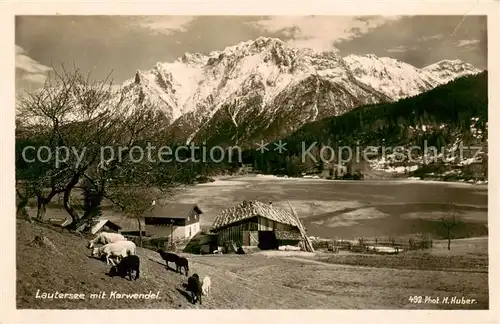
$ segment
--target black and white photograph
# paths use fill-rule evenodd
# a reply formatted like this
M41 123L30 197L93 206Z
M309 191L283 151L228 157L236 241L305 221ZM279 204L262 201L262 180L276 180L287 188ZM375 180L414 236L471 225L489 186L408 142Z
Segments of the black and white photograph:
M19 310L231 309L414 310L491 310L492 298L489 254L491 229L488 220L488 111L489 103L488 15L196 15L15 15L15 236L9 244L15 246L15 307Z

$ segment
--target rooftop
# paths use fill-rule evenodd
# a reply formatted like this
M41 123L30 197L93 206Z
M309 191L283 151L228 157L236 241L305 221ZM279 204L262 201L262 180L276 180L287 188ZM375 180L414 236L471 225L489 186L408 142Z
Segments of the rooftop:
M102 227L108 223L110 223L115 226L119 229L123 228L118 224L108 219L99 219L97 223L91 228L91 233L94 234L102 228Z
M153 218L164 218L183 219L187 219L190 214L194 210L199 214L203 213L199 207L195 204L172 203L168 203L163 205L161 204L157 204L153 207L152 211L145 213L144 217Z
M269 203L265 203L256 200L252 201L244 201L236 206L222 210L216 217L212 226L212 230L218 229L239 221L257 216L260 216L277 222L294 226L298 226L296 218L289 212L280 208L276 207Z

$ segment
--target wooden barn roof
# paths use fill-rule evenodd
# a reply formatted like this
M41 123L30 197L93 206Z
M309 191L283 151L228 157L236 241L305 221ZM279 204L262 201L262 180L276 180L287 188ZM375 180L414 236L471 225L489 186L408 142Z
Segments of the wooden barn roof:
M172 203L160 204L155 205L152 211L146 213L143 217L156 218L167 218L182 219L186 219L190 214L193 209L196 210L199 214L203 214L202 213L201 209L195 204Z
M212 226L212 230L215 230L236 222L258 216L260 216L277 222L294 226L298 226L296 220L292 214L287 211L274 206L270 204L254 200L255 201L244 201L236 206L222 210L216 217Z
M99 219L97 223L91 228L91 233L94 234L98 231L105 225L108 223L110 223L119 228L120 230L122 227L120 225L108 219Z

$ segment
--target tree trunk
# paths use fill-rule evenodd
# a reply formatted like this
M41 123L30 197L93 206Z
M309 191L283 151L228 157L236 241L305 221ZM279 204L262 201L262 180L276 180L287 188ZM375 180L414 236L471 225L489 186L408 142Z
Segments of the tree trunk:
M140 217L137 217L138 226L139 230L139 245L142 249L143 245L142 230L142 225L140 219Z
M88 219L99 218L102 214L101 206L104 198L104 192L101 191L89 194L87 192L85 199L84 212L82 218L83 219Z
M72 229L76 229L76 224L79 219L79 217L78 215L71 205L69 201L71 193L71 190L66 190L63 197L63 204L65 209L71 218L72 220L71 225L70 225Z
M32 223L32 221L31 217L27 208L28 201L29 200L24 197L20 196L20 201L17 206L16 215L22 216L24 218L29 221L28 222Z
M19 199L19 203L17 204L16 215L21 214L19 213L24 213L24 210L25 212L29 200L27 196L23 196L18 192Z
M448 229L448 236L447 234L448 240L448 244L447 249L450 250L451 248L451 238L452 234L451 233L451 229Z
M42 197L37 197L37 214L36 216L37 220L42 221L45 216L46 212L46 208L45 199Z
M171 247L170 247L172 251L174 250L173 246L174 248L173 232L173 222L171 225L171 236L170 234L171 238Z
M78 182L80 177L80 173L76 173L72 178L65 190L64 192L63 201L64 207L72 219L72 221L70 225L69 225L71 229L76 229L79 218L78 214L73 208L71 205L69 200L71 195L71 192Z
M53 188L49 194L45 197L43 197L40 191L37 195L37 214L36 218L41 221L43 220L46 214L47 205L51 202L53 198L58 192Z

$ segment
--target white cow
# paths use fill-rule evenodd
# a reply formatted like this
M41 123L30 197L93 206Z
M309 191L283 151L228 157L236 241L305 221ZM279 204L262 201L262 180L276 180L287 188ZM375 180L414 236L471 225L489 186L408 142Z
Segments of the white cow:
M205 276L203 279L202 284L202 294L204 295L208 295L211 289L211 280L209 276Z
M116 233L104 232L102 232L96 236L93 240L89 241L88 248L93 248L96 243L100 243L105 244L112 243L120 241L127 241L127 240L123 235Z
M119 242L110 243L98 248L94 248L92 252L92 256L96 256L100 258L104 255L106 256L106 260L108 265L111 263L114 267L115 263L109 258L114 256L120 259L124 258L128 255L135 255L136 251L136 246L134 242L130 241L117 241Z

